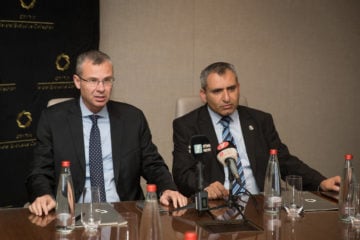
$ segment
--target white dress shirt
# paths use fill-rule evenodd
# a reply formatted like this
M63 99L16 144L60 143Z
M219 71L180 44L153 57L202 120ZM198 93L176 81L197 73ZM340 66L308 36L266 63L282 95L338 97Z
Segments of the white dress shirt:
M111 135L110 128L110 121L108 111L106 105L101 111L95 114L100 116L97 123L100 131L101 141L102 158L103 162L104 180L105 189L107 202L119 202L120 199L117 193L114 177L112 153ZM89 145L90 131L92 126L92 122L89 116L94 114L84 105L82 97L80 100L80 106L82 114L83 130L85 152L86 172L85 187L91 187L90 179L89 156ZM82 196L79 201L82 202ZM87 203L90 200L86 200Z

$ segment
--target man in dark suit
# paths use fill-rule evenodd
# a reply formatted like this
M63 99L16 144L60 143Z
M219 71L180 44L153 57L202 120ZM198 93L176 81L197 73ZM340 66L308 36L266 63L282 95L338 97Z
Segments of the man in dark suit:
M89 148L91 135L90 130L94 125L90 118L96 115L101 141L101 154L100 159L103 176L102 177L106 201L110 202L145 199L140 184L140 177L144 176L148 183L156 183L161 203L167 205L171 202L175 207L187 205L187 199L178 192L168 168L153 142L148 124L142 111L128 104L111 101L110 96L114 80L112 63L109 56L99 51L90 51L80 55L77 60L76 73L73 77L75 86L80 90L80 98L64 102L45 109L41 115L37 130L37 144L34 151L34 157L26 183L30 200L29 210L36 215L47 215L50 210L54 208L56 203L54 199L61 167L61 161L70 160L76 202L80 199L84 187L89 187L96 183L92 180Z
M204 186L211 200L228 196L229 192L229 171L216 159L216 149L219 143L223 141L222 132L224 128L220 121L225 116L230 116L230 130L240 157L245 179L245 187L253 194L263 191L265 174L269 156L269 149L278 149L278 158L282 177L289 175L302 175L304 190L317 190L317 189L338 191L341 177L337 176L327 179L317 171L311 168L296 157L290 154L286 145L282 143L277 132L270 114L247 107L238 105L240 93L240 88L236 71L233 65L223 62L218 62L210 65L202 71L200 78L201 82L200 96L205 105L173 121L173 139L174 143L173 158L173 173L174 179L181 193L189 197L198 191L196 182L198 177L196 165L197 163L188 151L189 142L193 135L206 135L210 142L212 151L203 154L202 159L204 166Z

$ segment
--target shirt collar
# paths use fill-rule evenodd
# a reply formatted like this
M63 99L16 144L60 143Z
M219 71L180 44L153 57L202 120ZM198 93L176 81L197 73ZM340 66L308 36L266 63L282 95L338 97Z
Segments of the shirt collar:
M209 113L211 118L214 125L219 124L221 124L220 121L222 117L222 116L215 112L208 106L207 105L208 111ZM231 114L229 115L231 119L231 122L234 122L234 120L239 118L239 115L237 110L236 110Z
M89 110L86 106L83 101L83 99L84 98L80 97L80 105L82 116L83 117L88 117L89 115L93 115L94 113ZM102 118L108 118L108 114L107 105L106 105L97 113L95 114L98 115Z

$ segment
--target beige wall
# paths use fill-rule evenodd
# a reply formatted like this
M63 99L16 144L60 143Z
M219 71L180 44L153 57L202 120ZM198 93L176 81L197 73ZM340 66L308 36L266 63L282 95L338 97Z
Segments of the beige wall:
M291 151L305 162L327 175L341 174L344 153L354 153L356 160L356 167L360 170L360 114L359 110L360 94L360 0L270 0L264 1L254 0L101 0L101 32L100 49L110 54L114 61L117 81L113 93L113 99L128 102L142 109L146 115L153 133L153 138L170 167L172 160L172 121L174 117L175 102L178 97L198 94L199 86L199 74L202 68L215 61L228 61L236 65L240 75L241 91L247 98L250 106L272 113L280 135Z

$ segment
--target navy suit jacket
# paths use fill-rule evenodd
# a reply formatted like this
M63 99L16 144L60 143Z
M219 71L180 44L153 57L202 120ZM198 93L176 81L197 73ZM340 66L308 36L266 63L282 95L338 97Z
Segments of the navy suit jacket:
M26 183L30 202L34 201L36 197L48 194L55 196L62 160L71 160L71 170L75 193L76 202L79 198L85 185L85 156L82 120L79 99L74 99L50 107L43 110L38 124L37 133L37 143L34 152L34 158L31 164L30 171ZM118 195L122 201L143 199L144 197L140 184L140 176L144 177L148 183L155 183L159 193L167 189L177 190L167 166L152 141L152 136L145 117L142 111L128 104L111 101L109 101L107 105L110 121L112 148L113 166L115 182Z
M269 150L273 148L278 150L278 157L282 179L291 174L300 175L303 177L303 190L317 190L320 182L326 178L315 170L311 168L296 157L290 154L286 145L282 143L275 127L272 116L270 114L244 106L238 106L237 111L238 111L246 149L249 159L251 168L260 191L263 191L264 185L265 174L269 156ZM216 148L219 144L217 140L216 134L206 105L205 105L173 121L173 139L174 143L173 158L173 169L172 169L174 180L180 192L187 196L190 196L198 191L197 186L197 181L196 161L189 152L188 148L191 137L195 135L206 135L211 144L211 152L203 154L201 161L204 163L204 187L216 181L223 183L225 178L223 166L216 158Z

